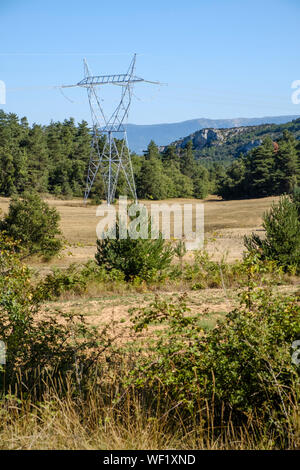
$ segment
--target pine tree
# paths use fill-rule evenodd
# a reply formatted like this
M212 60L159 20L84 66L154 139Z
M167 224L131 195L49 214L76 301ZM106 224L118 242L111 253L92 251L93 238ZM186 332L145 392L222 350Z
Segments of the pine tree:
M193 183L191 179L187 176L181 173L175 161L171 160L168 165L165 165L165 173L173 184L173 191L169 197L193 197Z
M171 162L175 163L178 168L180 168L180 159L175 145L174 144L170 144L172 145L167 146L163 153L162 154L162 159L165 165L167 165Z
M160 158L160 153L158 147L153 140L151 140L148 146L146 151L144 152L144 156L146 160L148 160L152 158Z
M276 168L276 190L278 194L291 193L296 186L300 179L300 170L298 158L297 147L297 142L291 133L285 130L283 134L283 138L278 142L279 148L276 154L275 164Z
M272 194L275 176L274 175L275 168L274 167L274 145L271 138L267 137L263 142L263 144L259 147L250 152L247 163L247 173L245 179L246 190L251 197L263 197Z
M188 141L188 142L180 157L180 169L182 173L183 174L191 178L194 178L197 169L194 155L193 150L193 145L192 141Z
M47 146L46 138L44 130L42 126L34 124L30 130L28 134L26 145L27 152L29 156L28 173L29 188L35 188L36 191L41 192L47 192L48 188L49 162L49 152Z
M225 199L236 198L241 198L247 196L246 188L245 175L245 165L243 159L239 159L231 165L227 171L225 176L219 180L217 193Z
M9 150L4 148L0 148L0 187L1 193L5 196L9 197L16 193L16 189L14 181L15 181L15 173L14 162L13 157Z
M137 189L138 197L150 199L157 199L155 200L164 199L170 197L174 194L175 190L174 188L174 184L171 178L166 175L164 169L162 162L157 158L153 157L149 159L144 159L141 168L139 176L137 180Z
M300 220L298 216L298 212L297 207L289 197L285 196L280 199L279 204L273 204L270 210L263 217L263 227L266 233L264 240L254 233L249 237L245 237L245 245L250 252L256 252L263 259L275 260L281 265L286 268L292 265L300 269Z

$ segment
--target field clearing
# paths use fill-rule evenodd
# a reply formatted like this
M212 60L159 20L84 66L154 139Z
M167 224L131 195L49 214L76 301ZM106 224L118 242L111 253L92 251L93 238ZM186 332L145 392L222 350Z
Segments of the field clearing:
M144 307L154 301L157 296L162 299L168 299L171 303L175 301L178 296L185 293L186 289L178 289L177 291L141 292L104 292L99 296L89 296L85 294L81 297L74 295L69 298L68 294L60 300L49 302L45 305L46 310L58 309L60 312L84 316L88 324L98 327L114 323L116 327L115 331L122 332L122 343L132 336L130 316L130 310L133 309ZM207 329L213 328L218 320L220 320L228 313L238 306L239 302L238 293L237 289L229 288L225 290L220 288L210 288L195 291L189 290L186 300L186 304L190 315L197 315L199 318L199 323L202 328ZM299 289L299 283L296 284L276 287L276 291L286 295L294 295ZM149 337L150 330L144 336Z
M262 215L278 198L272 197L257 199L230 201L223 201L216 197L212 196L202 201L191 199L174 199L153 202L153 204L196 204L204 201L205 235L205 247L213 259L218 260L225 256L229 263L241 258L244 250L243 237L254 231L262 231ZM66 293L61 300L48 303L47 308L57 308L62 311L84 315L91 324L100 326L113 320L119 323L120 328L127 330L130 324L129 317L129 312L131 308L143 306L153 300L156 294L165 297L174 294L174 285L170 284L156 288L147 292L129 291L123 288L117 291L104 290L96 286L87 293L80 296ZM61 256L46 263L38 259L30 260L30 265L36 269L42 275L48 273L52 267L66 267L72 263L82 263L94 258L96 250L96 226L100 219L96 215L97 205L84 205L81 199L64 200L51 198L46 198L47 203L58 210L61 216L61 227L63 235L71 246L66 249ZM189 290L188 295L188 307L199 314L204 326L211 327L215 325L216 321L234 308L237 300L235 290L227 286L226 292L222 289L204 289L196 292ZM8 211L9 198L0 198L0 208L4 213ZM187 285L177 285L177 293L186 291ZM189 252L186 256L187 261L193 257L193 253ZM147 201L142 201L148 208L151 202Z
M170 199L162 201L142 201L148 208L150 204L196 204L204 201L205 235L206 249L214 259L219 259L224 255L229 262L242 258L243 248L243 237L254 231L262 231L262 214L271 207L272 201L277 201L279 197L271 197L256 199L250 199L230 201L224 201L214 195L202 201L195 199ZM56 207L61 216L61 227L63 235L72 247L66 250L62 258L52 260L50 264L44 265L45 269L51 265L66 266L74 262L85 262L95 256L96 227L100 219L96 215L97 206L88 204L85 206L81 198L66 200L51 198L45 198L51 207ZM9 198L0 198L0 208L4 213L8 211ZM41 263L38 261L32 264L41 267Z

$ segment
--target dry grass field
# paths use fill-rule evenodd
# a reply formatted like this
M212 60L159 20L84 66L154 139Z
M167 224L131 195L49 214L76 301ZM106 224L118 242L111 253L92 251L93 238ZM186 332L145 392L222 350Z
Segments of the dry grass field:
M213 195L204 200L205 236L205 246L211 257L217 261L224 256L229 263L241 258L244 249L243 242L244 235L249 234L253 231L262 231L262 215L277 198L272 197L257 199L230 201L223 201ZM53 266L66 267L74 262L82 263L94 258L96 247L96 227L99 219L96 215L97 206L88 204L84 205L83 201L79 199L66 200L47 198L47 202L58 210L61 216L61 228L63 235L70 244L60 257L45 263L38 259L31 260L30 264L42 274L48 273ZM102 324L114 320L122 322L124 327L128 326L128 310L133 307L144 305L154 298L155 293L159 291L161 295L168 295L175 292L172 284L153 288L151 292L138 292L138 288L132 292L123 289L115 292L116 286L111 293L110 288L103 289L96 285L89 288L88 292L80 297L66 293L60 301L55 302L56 307L69 312L85 314L92 324ZM235 304L236 291L228 289L226 293L221 289L206 289L199 292L189 292L189 307L203 313L203 322L209 325L215 324L217 318L231 310ZM193 199L171 199L163 201L153 202L153 204L196 204L203 201ZM0 198L0 208L4 213L8 210L9 198ZM187 287L183 285L175 288L180 291L184 291ZM194 253L190 252L186 255L187 260L192 257ZM150 201L140 201L149 206Z
M245 234L249 234L253 231L261 231L262 215L278 197L230 201L223 201L213 196L204 200L205 236L206 249L214 259L218 259L225 255L229 262L241 258L243 251L243 238ZM96 206L88 204L85 206L82 200L78 199L66 200L47 198L47 202L58 210L61 216L61 229L66 240L72 245L61 258L52 261L51 265L63 266L75 262L84 262L93 257L95 252L96 227L100 219L96 217ZM193 199L170 199L165 201L151 202L153 204L196 204L203 201ZM0 209L4 212L8 211L9 198L0 198ZM140 201L149 206L150 201ZM40 266L39 262L34 264Z

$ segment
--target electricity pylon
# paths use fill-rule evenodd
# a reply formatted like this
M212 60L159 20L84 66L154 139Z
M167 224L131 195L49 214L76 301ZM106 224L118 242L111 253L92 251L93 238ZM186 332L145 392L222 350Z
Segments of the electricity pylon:
M132 97L133 85L139 82L145 82L155 84L161 84L158 82L154 82L146 80L135 75L136 54L135 53L126 74L122 74L93 76L88 67L86 60L84 60L84 79L79 82L75 85L65 85L61 88L79 86L87 89L88 98L90 107L93 126L92 144L84 199L86 203L98 171L100 171L105 185L107 203L110 204L114 201L116 189L120 172L123 172L130 194L135 202L137 200L136 189L125 124L127 120ZM121 98L119 104L109 118L106 117L97 92L97 87L103 85L110 85L121 86Z

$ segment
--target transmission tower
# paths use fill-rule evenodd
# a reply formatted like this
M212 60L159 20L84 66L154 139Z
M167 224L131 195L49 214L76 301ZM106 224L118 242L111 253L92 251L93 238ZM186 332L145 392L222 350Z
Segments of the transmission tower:
M161 84L158 82L154 82L146 80L135 75L136 54L135 53L126 74L122 74L93 76L90 71L86 60L84 60L84 79L74 85L63 85L62 88L73 87L85 87L87 91L93 126L92 139L92 143L84 199L86 203L98 172L100 170L105 186L107 203L110 204L114 201L117 184L120 173L122 172L125 178L129 192L135 202L137 198L133 171L127 137L126 126L133 90L133 84L140 82L145 82L155 84ZM121 87L121 97L119 103L108 119L101 104L98 92L98 87L104 85L112 85Z

